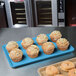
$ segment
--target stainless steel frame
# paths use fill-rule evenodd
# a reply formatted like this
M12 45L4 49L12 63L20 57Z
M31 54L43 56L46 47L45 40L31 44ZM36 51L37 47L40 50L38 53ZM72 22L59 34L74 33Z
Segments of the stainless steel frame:
M57 0L52 0L52 15L53 21L52 19L53 23L53 26L58 26L58 22L57 9Z
M5 0L5 5L7 18L8 23L8 27L11 28L16 28L25 27L29 26L28 21L26 26L26 24L19 24L13 25L12 15L11 11L10 2L9 0ZM26 4L26 1L24 1L24 4ZM27 8L26 6L25 10ZM26 15L27 19L29 18L27 17Z
M13 26L12 18L10 5L10 1L9 0L5 0L5 5L7 17L8 25L9 28L12 28Z
M25 5L26 9L27 22L27 23L29 27L33 27L34 25L33 12L32 4L33 0L24 0Z
M58 22L57 11L57 0L51 0L52 1L52 20L53 26L58 26ZM36 24L36 26L43 26L47 27L49 25L38 25L37 15L36 2L37 1L47 1L45 0L34 0L35 8L34 6L35 12ZM49 1L51 1L49 0L47 0ZM50 26L52 26L51 24Z

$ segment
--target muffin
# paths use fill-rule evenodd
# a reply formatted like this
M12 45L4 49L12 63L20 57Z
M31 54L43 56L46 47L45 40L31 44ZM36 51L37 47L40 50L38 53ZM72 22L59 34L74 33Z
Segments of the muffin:
M23 48L26 49L31 45L34 43L33 39L28 37L28 38L23 39L21 45L22 43Z
M58 49L63 51L68 49L69 45L69 41L68 40L64 38L59 38L61 39L58 39L56 43L58 48Z
M73 69L68 72L68 76L76 76L76 69Z
M39 52L39 48L35 45L30 45L32 46L29 46L26 50L28 56L32 58L34 58L38 57Z
M53 42L55 42L62 37L62 35L60 31L54 30L56 31L53 31L50 35L50 37Z
M56 76L65 76L61 74L56 74L58 75L53 75Z
M14 49L17 48L18 48L18 46L17 42L13 41L12 41L8 42L8 44L6 46L7 51L9 52Z
M20 49L16 48L14 49L9 53L9 57L13 60L11 61L18 62L22 60L23 53Z
M36 40L39 45L41 45L46 42L48 41L48 36L47 38L46 34L41 34L37 36Z
M68 71L75 68L75 64L73 62L69 61L65 61L63 62L62 62L60 67L61 69L62 70L67 72Z
M47 42L43 44L42 47L44 53L48 55L49 54L53 53L55 48L54 44L51 42Z
M46 67L46 76L53 76L57 74L59 74L59 70L54 66L50 66Z

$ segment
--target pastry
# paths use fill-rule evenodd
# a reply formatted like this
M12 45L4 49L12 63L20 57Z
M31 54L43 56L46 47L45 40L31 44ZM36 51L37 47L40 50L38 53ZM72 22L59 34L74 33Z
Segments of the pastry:
M73 69L68 72L68 76L76 76L76 69Z
M55 42L62 37L62 35L60 31L54 30L56 31L53 31L50 35L50 37L53 42Z
M46 76L53 76L57 74L59 74L59 70L54 66L47 66L46 69Z
M61 74L56 74L58 75L53 75L56 76L65 76Z
M53 43L51 42L47 42L43 44L42 47L44 53L46 54L50 54L54 52L55 47Z
M39 52L39 48L35 45L33 45L29 46L26 50L26 51L29 57L34 58L38 57Z
M64 38L59 38L61 39L58 39L56 43L59 50L63 50L63 51L68 49L69 45L69 41L68 40Z
M18 62L22 60L23 53L20 49L16 48L14 49L9 53L9 57L13 60L11 61Z
M66 61L62 62L60 67L61 69L62 70L67 72L68 71L74 68L75 68L75 64L73 62L69 61Z
M23 48L26 49L31 45L34 43L33 39L28 37L28 38L23 39L21 45L22 43Z
M14 49L17 48L18 48L18 46L17 42L13 41L12 41L8 42L8 44L6 46L7 51L9 52Z
M46 34L41 34L37 36L36 40L39 45L41 45L46 42L48 41L48 36L47 38Z

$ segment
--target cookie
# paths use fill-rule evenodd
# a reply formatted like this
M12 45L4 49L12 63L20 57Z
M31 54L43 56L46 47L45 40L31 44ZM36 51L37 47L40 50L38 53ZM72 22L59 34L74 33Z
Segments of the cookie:
M71 69L70 71L69 69L68 76L76 76L76 69Z
M59 70L54 66L47 66L46 69L46 76L53 76L57 74L59 74Z
M75 64L73 62L69 61L65 61L63 62L62 62L60 66L61 70L66 71L66 72L70 70L75 68Z

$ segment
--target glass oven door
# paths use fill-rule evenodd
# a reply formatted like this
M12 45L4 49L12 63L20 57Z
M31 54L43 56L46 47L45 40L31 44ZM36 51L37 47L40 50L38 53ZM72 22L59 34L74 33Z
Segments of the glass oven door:
M26 10L25 4L24 0L5 0L5 5L7 17L8 23L9 28L14 28L27 27L28 26L27 23Z
M36 22L35 20L36 26L57 26L58 22L57 24L58 20L57 22L58 18L57 20L57 0L34 0L34 5L35 13L35 17L34 15Z

